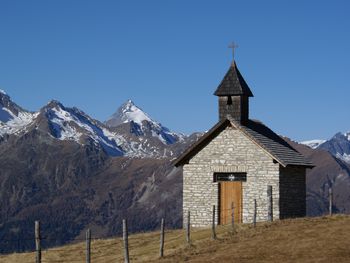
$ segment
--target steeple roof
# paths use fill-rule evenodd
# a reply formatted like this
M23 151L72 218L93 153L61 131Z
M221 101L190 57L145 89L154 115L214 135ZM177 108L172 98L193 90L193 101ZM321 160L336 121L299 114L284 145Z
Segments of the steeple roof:
M230 67L224 78L221 82L214 94L214 95L219 96L229 96L244 95L249 97L253 97L253 95L249 87L240 73L235 62L233 62Z

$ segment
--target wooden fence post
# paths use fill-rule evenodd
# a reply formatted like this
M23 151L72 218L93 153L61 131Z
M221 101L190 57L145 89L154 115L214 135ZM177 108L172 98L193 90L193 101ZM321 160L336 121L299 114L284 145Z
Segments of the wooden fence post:
M329 215L332 216L333 212L333 194L332 187L330 187L329 190Z
M86 232L86 263L91 263L91 231L89 228Z
M41 242L40 229L40 221L35 221L35 244L36 258L35 262L37 263L41 263L41 247L40 240Z
M35 236L36 252L36 263L41 263L41 243L40 226L40 221L35 221Z
M160 257L161 259L164 255L164 238L165 230L164 232L165 225L165 221L163 217L161 220L161 230L160 245Z
M234 230L234 222L235 224L234 219L234 204L232 201L231 206L231 222L232 230Z
M255 198L254 200L254 210L253 219L253 223L254 229L256 227L256 223L257 213L257 203Z
M186 234L186 239L188 244L192 243L191 242L190 237L190 227L191 229L190 224L190 211L188 211L187 215L187 219Z
M123 236L124 252L124 261L125 263L129 263L129 256L128 239L128 235L127 220L125 219L123 219Z
M267 190L267 200L268 218L267 218L269 222L272 222L273 220L273 207L272 190L272 186L270 185L268 185Z
M215 223L215 212L216 208L215 210L215 205L213 205L212 218L212 239L215 240L216 238Z

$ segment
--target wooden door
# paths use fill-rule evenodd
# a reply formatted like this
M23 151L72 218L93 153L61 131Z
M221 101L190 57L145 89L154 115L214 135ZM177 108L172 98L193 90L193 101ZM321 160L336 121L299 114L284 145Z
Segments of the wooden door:
M242 223L242 182L238 181L233 182L220 182L220 213L219 224L230 224L232 221L232 202L234 205L234 223Z

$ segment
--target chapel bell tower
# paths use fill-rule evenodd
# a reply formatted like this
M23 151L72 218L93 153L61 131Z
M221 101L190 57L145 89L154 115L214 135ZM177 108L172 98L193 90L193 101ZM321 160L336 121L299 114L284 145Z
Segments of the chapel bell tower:
M215 92L214 95L218 96L219 100L219 120L221 121L230 118L244 125L246 124L249 118L249 97L254 97L250 89L240 73L235 62L233 61L228 71Z

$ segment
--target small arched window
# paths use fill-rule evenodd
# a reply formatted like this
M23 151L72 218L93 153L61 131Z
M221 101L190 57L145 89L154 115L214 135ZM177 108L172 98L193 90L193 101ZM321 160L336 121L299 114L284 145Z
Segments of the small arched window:
M232 105L232 98L233 97L229 96L227 98L227 105Z

